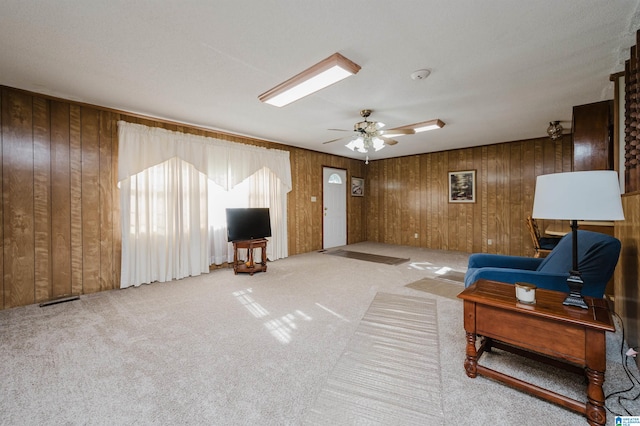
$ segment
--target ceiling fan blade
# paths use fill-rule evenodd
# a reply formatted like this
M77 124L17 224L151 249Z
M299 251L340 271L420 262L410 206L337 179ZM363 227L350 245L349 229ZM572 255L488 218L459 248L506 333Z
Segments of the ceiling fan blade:
M351 130L341 129L329 128L331 129L327 129L331 131L335 131L350 132L354 130Z
M346 139L346 137L343 137L339 138L327 141L322 143L323 144L327 144L342 140L342 139Z
M390 146L395 145L399 142L393 139L390 139L386 137L382 136L380 136L380 140L381 138L385 143L385 145L389 145Z

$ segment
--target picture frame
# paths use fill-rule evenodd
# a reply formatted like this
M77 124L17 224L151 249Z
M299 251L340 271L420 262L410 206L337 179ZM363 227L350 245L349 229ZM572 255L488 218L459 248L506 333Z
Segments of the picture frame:
M351 177L351 196L359 197L363 197L364 195L364 184L365 186L364 178L356 177Z
M476 170L467 170L463 171L454 171L448 173L449 201L451 203L475 203L476 199Z

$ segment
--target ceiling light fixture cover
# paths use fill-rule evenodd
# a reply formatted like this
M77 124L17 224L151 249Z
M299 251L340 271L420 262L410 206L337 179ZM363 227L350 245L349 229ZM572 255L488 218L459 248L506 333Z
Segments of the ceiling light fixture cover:
M348 77L357 73L361 67L338 53L336 53L284 82L262 94L258 97L260 101L279 107L286 105L331 85Z

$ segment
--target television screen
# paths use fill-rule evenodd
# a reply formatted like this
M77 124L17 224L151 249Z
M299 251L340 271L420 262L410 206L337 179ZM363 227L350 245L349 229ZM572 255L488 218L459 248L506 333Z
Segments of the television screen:
M263 238L271 236L270 216L268 208L226 208L227 230L227 236L229 242Z

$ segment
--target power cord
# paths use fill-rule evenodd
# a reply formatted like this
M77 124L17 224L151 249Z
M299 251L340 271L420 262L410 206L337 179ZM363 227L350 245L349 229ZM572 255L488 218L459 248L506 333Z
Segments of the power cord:
M620 353L624 370L630 383L630 387L626 389L613 392L606 396L605 397L605 407L612 415L617 416L627 415L632 417L632 415L622 402L625 401L636 401L640 396L640 392L633 398L622 395L635 389L636 385L640 385L640 379L637 378L630 369L628 365L628 361L631 356L624 353L625 337L625 330L623 320L616 312L610 311L619 320L622 330L622 341L620 347ZM615 396L617 396L617 403L624 410L626 414L617 413L612 410L606 405L606 401ZM630 348L631 349L637 352L638 347Z

